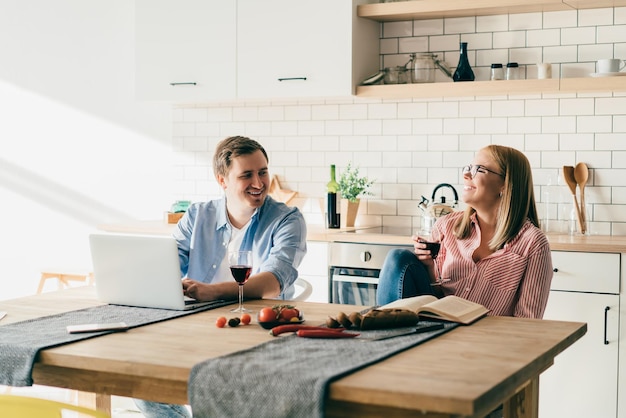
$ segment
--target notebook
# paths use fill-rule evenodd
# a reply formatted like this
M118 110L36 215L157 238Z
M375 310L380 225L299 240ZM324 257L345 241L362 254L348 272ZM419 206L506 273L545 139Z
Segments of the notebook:
M170 236L109 234L95 234L89 236L90 246L98 300L109 304L178 310L187 310L209 305L222 306L233 302L219 301L201 302L185 297L182 288L177 244L174 238Z

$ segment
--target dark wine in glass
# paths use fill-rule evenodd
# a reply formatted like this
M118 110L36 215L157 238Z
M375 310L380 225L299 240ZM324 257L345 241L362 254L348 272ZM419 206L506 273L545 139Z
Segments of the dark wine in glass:
M426 249L430 250L432 259L433 259L436 273L436 282L431 284L433 286L441 285L443 281L442 279L436 259L440 250L441 246L440 242L428 241L421 239L418 241L426 245Z
M250 275L252 269L251 266L238 265L234 265L229 267L235 280L238 284L242 285L246 283Z
M246 312L252 312L243 307L243 286L247 281L251 273L252 267L252 251L234 251L229 254L229 266L233 277L238 284L239 307L230 312L237 312L241 313Z

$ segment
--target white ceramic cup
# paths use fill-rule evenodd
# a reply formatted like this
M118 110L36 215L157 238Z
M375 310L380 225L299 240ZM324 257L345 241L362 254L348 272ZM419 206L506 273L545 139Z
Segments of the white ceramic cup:
M597 61L597 72L602 74L609 73L613 73L621 71L626 65L623 60L619 59L601 59Z
M540 79L548 79L552 78L552 64L550 63L537 63L537 78Z

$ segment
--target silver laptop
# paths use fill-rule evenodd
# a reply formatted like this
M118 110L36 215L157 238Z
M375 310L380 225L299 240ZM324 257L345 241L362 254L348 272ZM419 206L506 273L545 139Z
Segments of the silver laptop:
M89 235L95 282L98 300L110 304L178 310L186 310L208 305L222 306L229 303L223 301L201 302L183 296L177 244L172 236L108 234Z

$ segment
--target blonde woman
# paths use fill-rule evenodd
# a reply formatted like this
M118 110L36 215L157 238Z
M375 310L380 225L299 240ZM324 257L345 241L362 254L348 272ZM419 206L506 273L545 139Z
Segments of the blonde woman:
M542 318L546 306L553 272L548 240L540 229L534 196L531 168L527 158L518 150L506 146L490 145L478 151L472 163L463 168L463 184L462 200L468 205L465 211L454 212L437 220L430 238L441 243L439 255L434 259L424 243L424 237L413 236L414 250L395 250L389 253L381 271L377 293L377 303L381 305L398 299L422 294L455 295L481 304L490 309L490 315ZM441 274L438 278L435 262Z

